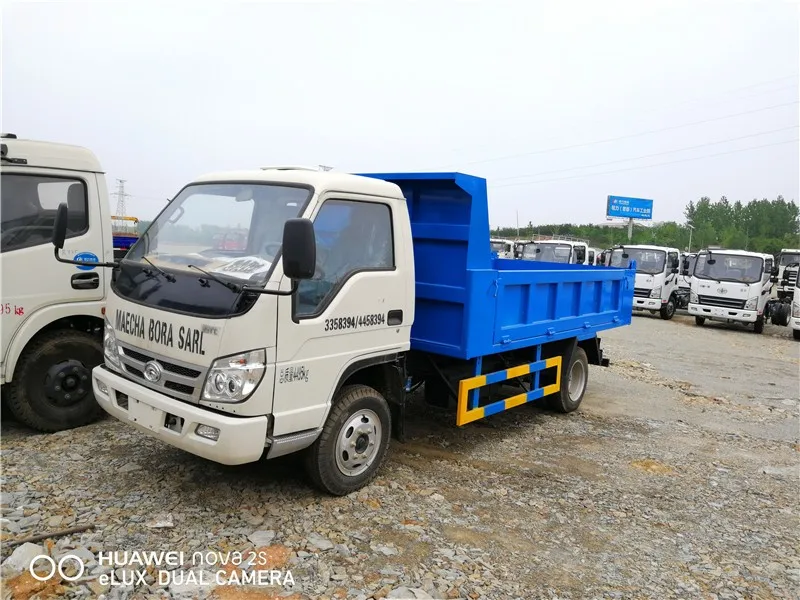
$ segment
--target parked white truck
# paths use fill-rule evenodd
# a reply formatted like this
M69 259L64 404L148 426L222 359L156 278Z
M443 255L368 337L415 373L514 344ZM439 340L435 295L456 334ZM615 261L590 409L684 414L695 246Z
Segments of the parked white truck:
M88 424L103 414L94 397L90 370L103 362L102 340L104 323L104 308L111 275L103 269L88 265L67 265L53 261L51 240L58 206L64 202L70 210L65 232L64 256L88 263L113 260L113 250L110 213L106 184L101 167L93 152L81 147L51 142L19 139L12 134L3 134L0 167L1 221L0 251L2 338L0 372L4 405L18 421L40 431L51 432Z
M517 255L519 259L545 262L588 265L594 263L594 255L590 260L588 244L583 241L551 239L545 240L535 240L517 243Z
M527 265L491 257L486 179L459 173L407 173L356 175L311 169L269 168L202 175L181 189L119 263L105 263L113 274L104 329L104 364L92 370L96 400L110 415L166 443L218 463L237 465L304 450L307 472L315 485L332 494L347 494L367 484L374 477L387 451L391 432L401 437L406 400L423 382L426 401L455 405L458 426L541 399L558 412L577 410L586 388L590 364L607 366L597 332L630 324L634 272L629 269ZM76 263L60 256L70 212L62 203L53 238L56 261ZM228 229L247 232L245 244L220 248L214 237Z
M500 258L514 259L514 252L515 242L511 240L500 238L490 238L490 247L492 252Z
M634 262L636 267L633 307L634 311L649 311L654 315L657 311L663 320L671 320L678 306L679 272L679 250L675 248L645 245L626 245L613 248L610 255L610 267L626 267Z
M688 310L690 314L695 316L696 324L701 327L707 319L729 323L752 324L755 333L762 334L765 321L765 311L773 285L778 279L773 270L773 257L768 254L726 249L714 250L706 249L698 253L694 269L692 273L690 299Z
M798 266L800 263L800 249L781 249L776 258L776 262L778 269L778 282L774 289L775 295L779 300L789 300L794 296L795 284L797 280Z
M793 299L791 305L791 316L789 320L789 326L792 330L793 336L795 340L800 340L800 278L796 278L793 293Z

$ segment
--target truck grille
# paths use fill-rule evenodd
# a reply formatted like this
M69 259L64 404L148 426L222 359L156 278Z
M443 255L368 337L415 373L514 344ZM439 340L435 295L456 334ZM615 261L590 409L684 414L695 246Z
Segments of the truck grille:
M651 290L647 288L634 288L634 297L649 298Z
M786 280L788 283L789 288L794 286L798 276L798 271L794 270L791 271L787 273L786 274Z
M179 400L198 402L204 381L204 371L195 366L164 358L154 353L146 353L118 342L118 346L122 349L121 362L126 373L130 375L132 379L147 387ZM151 361L155 361L161 366L163 374L158 382L153 383L144 378L145 364Z
M736 309L743 309L746 302L746 300L714 296L709 296L699 295L699 304L703 305Z

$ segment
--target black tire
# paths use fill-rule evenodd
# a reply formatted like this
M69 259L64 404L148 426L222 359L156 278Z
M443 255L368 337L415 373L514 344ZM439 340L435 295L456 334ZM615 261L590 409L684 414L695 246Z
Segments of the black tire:
M774 307L772 310L771 322L776 325L781 326L787 326L789 322L790 318L790 304L783 303Z
M341 389L334 400L334 404L319 437L309 449L306 456L306 471L316 487L335 496L344 496L365 486L376 476L388 452L391 434L391 415L388 404L381 394L374 389L364 385L352 385ZM364 463L353 463L355 474L348 474L343 470L348 462L352 463L350 456L346 451L340 454L337 447L340 440L351 439L353 444L368 444L364 447L365 451L372 445L378 446L367 458L369 463L364 470ZM370 436L347 427L351 421L358 418L359 413L366 419L364 431L371 430L374 436L370 445ZM376 433L375 425L380 425Z
M666 304L662 305L662 306L659 312L661 319L666 320L671 320L675 313L676 307L675 300L674 296L671 296Z
M18 421L34 429L44 432L54 432L86 425L97 420L104 412L95 399L92 387L91 370L103 362L102 342L97 336L84 332L72 330L56 330L42 335L27 346L18 360L7 398L8 409ZM58 385L59 380L68 385Z
M697 316L695 318L695 322L697 326L702 326L705 324L705 320L707 320L703 317Z
M793 336L794 340L796 340L800 341L800 330L797 329L793 329Z
M764 329L764 320L763 316L759 316L755 322L754 323L754 333L758 334L762 334Z
M589 373L587 356L585 352L582 348L576 346L571 357L570 363L566 368L562 370L561 381L561 386L559 392L549 397L548 404L551 409L563 413L569 413L575 411L581 403L587 387ZM570 392L571 382L574 376L581 378L576 383L577 387Z

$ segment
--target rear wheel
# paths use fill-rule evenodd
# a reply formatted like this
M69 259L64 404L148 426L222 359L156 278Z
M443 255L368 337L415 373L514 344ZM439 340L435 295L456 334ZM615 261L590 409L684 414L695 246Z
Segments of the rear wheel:
M309 449L306 456L306 470L313 483L319 488L333 495L342 496L357 490L366 485L375 477L388 451L391 431L391 417L388 404L380 393L366 385L352 385L340 390L320 436Z
M763 316L759 316L755 322L754 323L754 333L758 334L762 334L764 329L764 320Z
M667 303L662 306L660 310L660 315L663 320L670 320L674 316L676 308L675 299L672 295L667 302Z
M554 410L564 413L572 412L579 407L587 387L589 371L587 355L582 348L576 347L572 354L570 362L566 369L562 369L561 384L559 392L549 397L549 406Z
M42 335L28 346L20 357L10 387L7 402L9 410L18 421L41 432L53 432L82 426L97 420L103 413L94 396L92 387L91 370L103 361L102 344L98 337L88 333L72 330L57 330Z
M695 322L697 326L703 326L705 322L705 318L704 317L696 316L695 318Z

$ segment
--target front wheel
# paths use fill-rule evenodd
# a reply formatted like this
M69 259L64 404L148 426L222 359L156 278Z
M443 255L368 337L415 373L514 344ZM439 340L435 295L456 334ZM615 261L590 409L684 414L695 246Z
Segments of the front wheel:
M667 303L662 306L660 310L660 315L661 319L666 320L670 320L674 316L676 308L675 301L674 297L670 297Z
M754 323L754 333L758 334L762 334L764 329L764 320L763 316L759 316L755 322Z
M103 413L93 394L91 375L92 369L103 362L102 344L98 336L75 330L57 330L42 335L25 349L18 361L10 388L7 408L18 421L34 429L44 432L54 432L86 425L98 419Z
M587 355L581 347L576 347L572 354L570 362L567 368L562 370L560 391L549 398L549 406L554 410L564 413L572 412L578 408L587 389L589 371Z
M319 437L309 449L306 458L306 470L313 483L319 488L333 495L340 496L346 495L365 486L375 477L388 451L391 431L391 416L388 404L381 394L372 388L364 385L352 385L339 391L327 420Z

